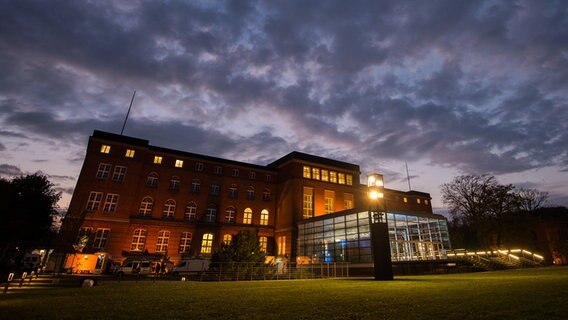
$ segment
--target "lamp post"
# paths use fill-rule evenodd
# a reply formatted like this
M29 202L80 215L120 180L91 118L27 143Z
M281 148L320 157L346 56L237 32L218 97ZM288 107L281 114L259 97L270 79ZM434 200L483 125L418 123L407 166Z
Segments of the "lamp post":
M367 176L367 181L369 200L369 222L371 241L372 253L374 265L374 276L375 280L393 280L393 276L389 236L388 231L386 204L386 200L384 194L384 183L383 176L376 173L372 173Z

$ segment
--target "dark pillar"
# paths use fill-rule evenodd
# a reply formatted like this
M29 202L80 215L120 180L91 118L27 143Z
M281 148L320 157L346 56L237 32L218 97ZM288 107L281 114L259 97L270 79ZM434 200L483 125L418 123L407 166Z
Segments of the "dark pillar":
M371 225L371 239L374 267L374 274L375 280L393 280L393 274L391 256L389 235L388 234L388 226L386 222L373 222Z

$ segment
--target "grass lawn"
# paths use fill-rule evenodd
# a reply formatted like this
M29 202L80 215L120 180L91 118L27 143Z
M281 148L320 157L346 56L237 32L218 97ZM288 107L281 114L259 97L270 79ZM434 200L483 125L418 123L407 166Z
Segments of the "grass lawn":
M463 274L395 277L395 281L383 282L368 280L297 280L241 282L150 282L106 284L90 288L55 289L41 291L17 292L0 296L0 319L172 319L461 319L568 319L568 267L551 267L546 268Z

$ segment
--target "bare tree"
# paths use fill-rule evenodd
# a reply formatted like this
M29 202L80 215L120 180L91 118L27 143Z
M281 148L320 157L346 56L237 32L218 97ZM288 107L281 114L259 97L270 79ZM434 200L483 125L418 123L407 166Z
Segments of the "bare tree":
M528 213L532 213L545 205L548 199L548 193L544 192L534 189L519 189L516 193L518 197L520 209L524 212Z

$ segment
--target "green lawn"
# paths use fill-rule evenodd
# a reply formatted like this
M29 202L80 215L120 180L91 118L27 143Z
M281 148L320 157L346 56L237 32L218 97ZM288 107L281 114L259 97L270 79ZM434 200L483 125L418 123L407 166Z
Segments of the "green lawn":
M297 280L241 282L150 282L105 284L91 288L62 289L14 293L0 296L0 319L128 319L132 318L151 319L419 319L568 319L568 267L545 268L465 274L396 277L392 282L380 282L369 280Z

